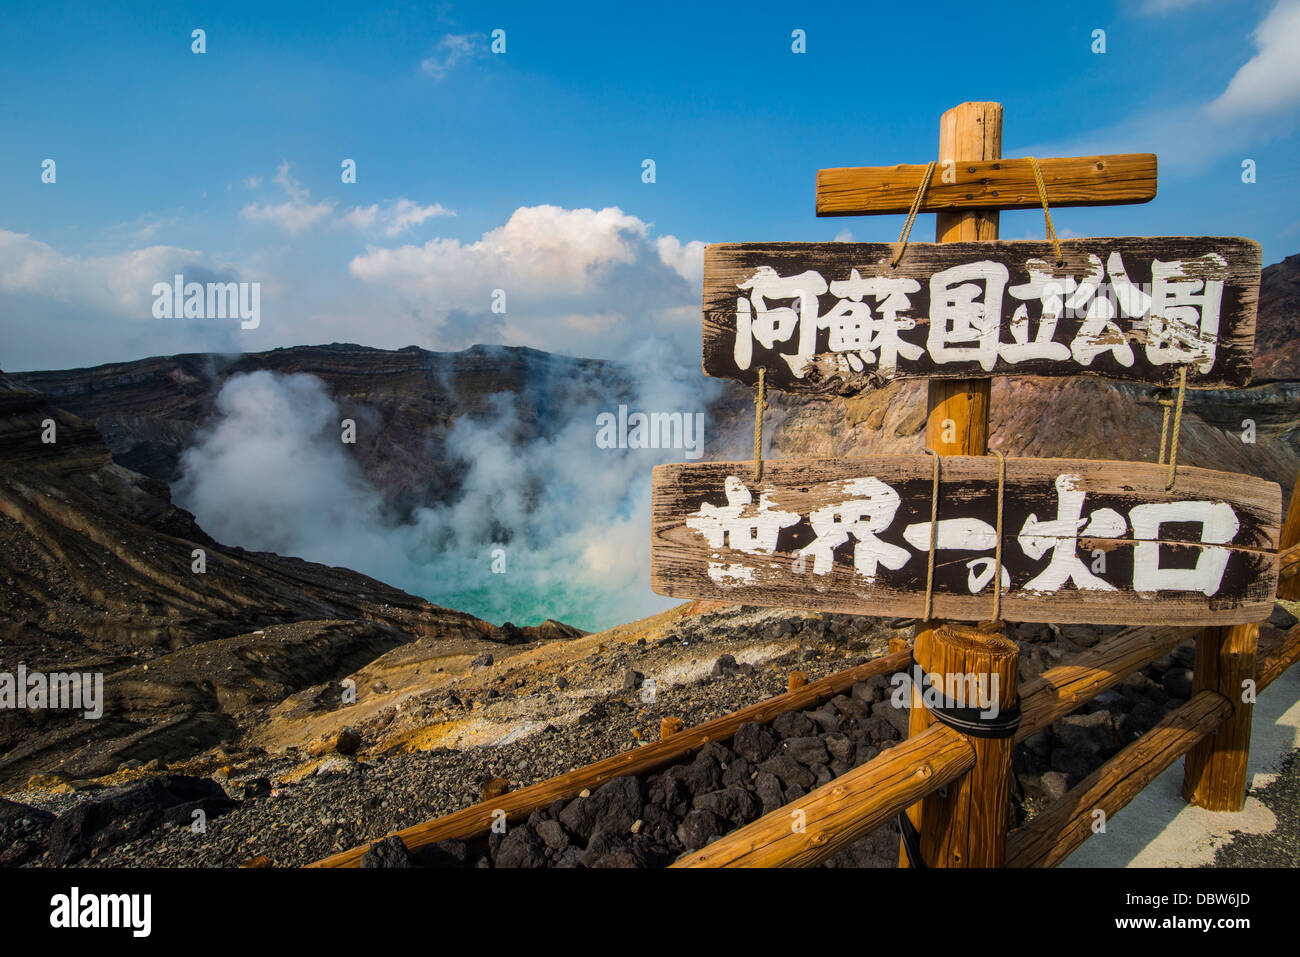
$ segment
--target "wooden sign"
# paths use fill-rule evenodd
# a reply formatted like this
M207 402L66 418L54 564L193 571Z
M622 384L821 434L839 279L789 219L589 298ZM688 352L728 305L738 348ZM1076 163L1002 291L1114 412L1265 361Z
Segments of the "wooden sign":
M1001 613L1005 620L1066 623L1199 625L1257 622L1269 615L1277 586L1281 491L1277 484L1246 476L1194 468L1179 468L1174 490L1166 493L1167 467L1146 463L1008 457L1002 498ZM861 459L766 461L763 480L753 483L753 462L660 465L653 473L652 588L662 595L759 605L903 617L923 616L929 564L934 457L926 455L895 455ZM989 456L952 456L941 459L931 617L983 621L994 615L999 460Z
M890 267L898 248L893 244L783 243L709 245L705 253L703 300L704 372L753 384L761 366L770 387L791 392L851 395L894 378L975 378L1001 374L1068 375L1090 374L1161 384L1174 384L1185 365L1189 388L1239 387L1250 381L1261 262L1260 244L1244 238L1099 238L1062 241L1062 266L1048 242L1001 242L910 244L897 268Z
M1040 165L1051 208L1146 203L1154 198L1157 191L1157 157L1150 153L1040 159ZM1013 209L1040 208L1041 200L1029 158L939 162L926 189L919 212L982 208ZM894 166L819 169L816 179L816 215L833 216L909 213L927 166L902 164Z

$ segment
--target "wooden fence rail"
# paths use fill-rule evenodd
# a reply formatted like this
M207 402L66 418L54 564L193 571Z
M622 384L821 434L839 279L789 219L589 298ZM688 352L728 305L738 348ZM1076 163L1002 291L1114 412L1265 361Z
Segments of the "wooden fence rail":
M969 772L975 765L975 752L961 734L937 724L788 805L763 816L696 851L682 856L672 868L720 867L805 867L817 864L901 813L904 809Z
M1073 711L1099 694L1120 683L1133 673L1191 638L1195 632L1186 628L1144 626L1123 630L1101 641L1069 663L1048 669L1022 687L1022 720L1015 737L1016 743L1020 743Z
M1008 838L1007 865L1013 867L1051 867L1059 863L1090 836L1101 812L1103 821L1125 806L1155 778L1231 716L1232 703L1217 692L1206 690L1197 693L1186 703L1166 714L1160 722L1097 769L1063 797L1039 814L1028 824L1011 832Z
M524 820L536 809L548 806L556 800L572 798L584 789L592 789L618 776L650 773L678 762L710 741L724 742L730 739L741 725L750 722L768 722L783 713L816 706L852 688L854 684L878 675L892 673L910 664L911 650L902 650L806 684L793 691L766 700L749 707L677 733L658 742L625 752L556 777L397 832L410 851L448 839L464 840L486 834L497 811L505 811L508 824ZM312 867L356 867L372 841L308 865Z

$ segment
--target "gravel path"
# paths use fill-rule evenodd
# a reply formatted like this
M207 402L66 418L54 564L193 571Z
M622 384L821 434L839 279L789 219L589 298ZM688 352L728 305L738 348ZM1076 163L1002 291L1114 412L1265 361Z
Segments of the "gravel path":
M1273 812L1277 822L1274 830L1266 834L1240 833L1229 843L1217 849L1212 867L1281 867L1294 868L1300 865L1300 752L1293 752L1285 761L1277 778L1264 787L1251 792L1251 796L1258 799Z

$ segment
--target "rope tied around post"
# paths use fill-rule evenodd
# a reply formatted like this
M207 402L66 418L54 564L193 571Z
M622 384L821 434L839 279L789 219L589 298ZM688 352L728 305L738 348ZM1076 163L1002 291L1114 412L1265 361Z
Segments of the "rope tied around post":
M1056 254L1058 267L1064 263L1059 240L1052 220L1045 183L1038 159L1034 157L1029 157L1045 218L1046 231L1047 237L1053 245Z
M937 164L936 161L929 161L920 185L915 196L899 238L899 249L894 259L891 263L891 268L896 269L907 246L910 232Z
M929 621L932 615L933 595L933 586L937 540L937 520L938 498L940 479L940 455L934 450L926 447L925 451L934 457L933 467L929 549L927 569L925 603L922 621Z
M1164 407L1158 463L1164 465L1167 442L1169 447L1169 465L1166 490L1172 490L1176 475L1178 445L1186 388L1187 365L1180 367L1178 392L1175 400L1163 398L1158 401ZM1173 424L1172 437L1169 428L1171 407L1173 411Z
M765 368L761 367L758 370L758 381L756 389L755 406L754 455L755 464L754 481L761 482L763 471L762 447L763 439L763 415L768 406L766 399Z

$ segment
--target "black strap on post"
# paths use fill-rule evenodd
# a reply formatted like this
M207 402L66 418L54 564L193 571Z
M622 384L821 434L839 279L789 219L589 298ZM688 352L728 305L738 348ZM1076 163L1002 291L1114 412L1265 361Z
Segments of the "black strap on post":
M924 670L917 664L914 668L916 682L924 702L936 694L941 703L937 705L926 705L929 712L941 723L965 735L983 738L1006 738L1014 736L1022 718L1019 694L1011 708L1001 709L996 715L986 716L983 708L959 706L928 682Z
M983 708L959 706L928 682L924 669L915 664L913 679L924 703L937 696L939 704L926 706L937 721L967 736L992 739L1013 737L1021 722L1022 715L1019 694L1011 708L1002 709L995 715L986 716ZM904 812L897 817L897 825L910 867L920 869L926 867L920 848L920 834Z
M920 836L914 825L905 812L899 814L897 820L902 841L910 867L914 869L925 869L926 865L922 856L920 848Z

